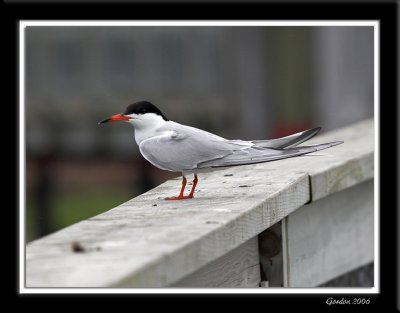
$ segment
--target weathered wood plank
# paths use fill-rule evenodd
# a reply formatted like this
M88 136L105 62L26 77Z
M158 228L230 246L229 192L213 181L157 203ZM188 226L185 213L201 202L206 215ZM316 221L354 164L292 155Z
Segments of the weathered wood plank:
M263 231L311 200L310 181L314 199L347 187L348 183L338 184L338 188L329 187L330 180L317 181L325 192L313 194L317 189L312 175L323 175L324 171L333 173L353 160L357 164L366 158L371 158L372 153L369 147L370 137L365 135L372 126L372 120L360 124L356 133L349 129L319 136L317 142L324 142L328 140L344 140L345 144L321 151L320 156L307 156L253 165L238 167L201 175L194 199L182 201L164 201L165 196L175 195L180 186L180 178L172 180L109 211L30 243L26 246L26 287L159 287L173 284L227 253ZM350 184L360 183L370 176L370 171L353 179ZM71 242L79 242L84 252L74 252L71 248Z
M190 275L171 285L171 287L223 287L227 288L236 287L259 287L260 281L260 266L258 250L258 242L257 237L253 237L233 250Z
M305 203L309 200L308 177L303 173L294 172L282 175L275 171L264 170L259 166L256 173L252 167L222 171L218 174L223 179L217 178L216 172L202 178L202 188L195 199L187 201L165 201L163 197L173 194L179 184L178 179L167 182L161 186L107 212L71 226L44 238L34 241L27 245L26 254L27 287L67 286L71 287L86 286L153 287L166 286L182 278L221 256L253 237ZM70 246L73 241L79 242L88 251L84 253L74 253Z
M284 256L285 286L294 287L313 287L319 285L347 272L373 261L374 255L374 204L373 179L307 205L285 218L284 228Z

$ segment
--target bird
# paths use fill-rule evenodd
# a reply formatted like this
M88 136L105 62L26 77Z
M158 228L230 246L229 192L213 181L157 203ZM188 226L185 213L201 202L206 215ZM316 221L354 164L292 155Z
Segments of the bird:
M320 131L321 127L317 127L284 137L266 140L253 140L247 141L238 139L229 140L212 133L194 127L188 126L169 120L155 105L148 101L139 101L128 105L123 113L117 114L97 123L100 124L123 121L133 125L135 140L143 157L153 165L163 170L182 173L182 183L179 195L165 198L167 200L175 200L192 199L198 182L198 174L237 166L260 163L298 156L329 148L342 143L341 141L303 146L298 145L313 137ZM187 183L187 175L194 175L191 191L188 195L184 195L185 188Z

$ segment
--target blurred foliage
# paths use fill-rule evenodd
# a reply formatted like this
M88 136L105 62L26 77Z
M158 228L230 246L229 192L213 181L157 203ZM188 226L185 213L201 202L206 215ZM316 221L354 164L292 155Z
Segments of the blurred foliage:
M85 193L77 191L59 191L55 193L52 203L52 208L50 214L50 233L88 218L89 218L111 209L127 201L137 194L134 190L119 188L108 188L97 190L85 190ZM38 230L38 226L42 217L38 214L38 210L33 202L27 200L26 219L26 241L29 242L39 237Z

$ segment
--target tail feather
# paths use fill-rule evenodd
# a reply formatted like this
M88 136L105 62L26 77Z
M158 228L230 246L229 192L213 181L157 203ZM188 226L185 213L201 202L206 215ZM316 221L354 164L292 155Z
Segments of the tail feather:
M301 132L284 137L276 139L268 140L257 140L251 141L258 147L263 148L280 149L284 149L294 147L313 137L320 131L321 127L318 127Z
M294 148L288 148L282 149L285 151L292 151L297 152L295 151L303 152L303 151L307 153L323 150L329 148L343 143L343 141L338 141L334 142L326 143L322 144L318 144L303 146L298 146Z
M198 168L213 167L226 167L243 165L250 164L260 163L293 157L306 154L325 149L332 147L339 144L344 143L341 141L327 143L304 146L299 146L294 148L278 149L268 149L270 148L262 149L254 149L245 154L233 154L217 159L206 161L198 164Z

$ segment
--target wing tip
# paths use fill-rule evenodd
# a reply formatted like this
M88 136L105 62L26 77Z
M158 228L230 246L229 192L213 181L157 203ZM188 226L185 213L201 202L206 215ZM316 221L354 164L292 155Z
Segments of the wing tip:
M312 130L314 130L318 132L323 128L319 126L316 127L311 129Z
M334 142L328 143L332 145L330 146L335 146L341 144L342 144L345 142L343 141L336 141Z
M313 134L312 137L313 137L319 133L321 131L322 127L318 126L319 127L315 127L309 130L308 132L312 133Z

